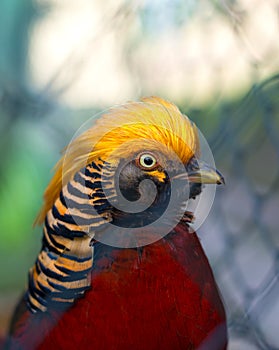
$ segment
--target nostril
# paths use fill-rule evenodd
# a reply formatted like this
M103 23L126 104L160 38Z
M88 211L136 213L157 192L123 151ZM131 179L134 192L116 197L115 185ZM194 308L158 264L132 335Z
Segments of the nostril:
M188 172L199 170L199 164L196 157L194 155L190 160L185 166L186 171Z

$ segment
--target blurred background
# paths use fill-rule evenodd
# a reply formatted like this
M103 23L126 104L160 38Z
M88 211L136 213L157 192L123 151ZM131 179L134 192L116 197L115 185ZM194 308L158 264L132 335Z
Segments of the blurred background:
M177 104L183 112L191 117L206 137L212 149L218 169L224 174L227 186L217 189L216 198L209 216L199 231L200 238L212 265L226 305L230 338L229 349L279 349L279 283L278 279L279 261L279 162L279 43L278 38L279 20L279 4L277 0L210 0L158 0L146 1L106 0L0 0L0 216L0 334L4 334L13 308L26 283L27 271L34 261L40 247L41 228L31 228L42 201L42 194L50 178L61 149L67 145L76 130L92 115L112 105L148 95L159 95Z

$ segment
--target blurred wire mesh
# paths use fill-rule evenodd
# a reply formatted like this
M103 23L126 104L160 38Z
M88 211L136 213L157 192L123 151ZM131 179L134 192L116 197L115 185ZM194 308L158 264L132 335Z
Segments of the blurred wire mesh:
M146 95L159 95L174 102L195 121L207 138L214 154L216 163L225 176L227 184L225 188L218 189L211 213L199 231L199 235L211 262L227 308L230 337L230 349L279 349L278 249L279 203L278 175L279 169L279 82L278 1L218 1L168 0L147 2L141 1L91 1L19 0L2 0L0 6L0 100L1 104L0 143L1 160L0 167L0 237L0 334L5 332L11 311L24 285L28 268L33 262L40 245L41 229L32 230L32 222L40 206L43 190L51 176L51 169L59 157L59 150L68 143L76 129L93 114L116 103L120 103Z

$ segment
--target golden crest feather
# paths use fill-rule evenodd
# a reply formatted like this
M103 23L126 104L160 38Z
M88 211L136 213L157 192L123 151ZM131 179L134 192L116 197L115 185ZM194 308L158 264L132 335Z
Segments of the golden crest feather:
M161 144L174 151L185 165L191 159L193 155L199 155L199 139L196 126L187 117L183 115L175 105L158 97L143 98L140 102L129 102L123 105L111 108L108 112L103 114L90 129L86 131L71 142L69 146L64 150L63 155L55 168L55 173L48 186L44 194L44 203L36 219L35 224L41 224L44 220L47 213L52 207L55 201L58 197L63 186L73 177L75 173L88 164L95 160L101 159L105 161L109 158L109 162L117 162L121 158L127 157L135 149L141 147L160 149ZM129 147L126 146L128 141Z

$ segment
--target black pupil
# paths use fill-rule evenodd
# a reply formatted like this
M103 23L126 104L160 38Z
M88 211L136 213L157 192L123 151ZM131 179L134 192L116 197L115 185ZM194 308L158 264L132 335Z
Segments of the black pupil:
M153 161L154 162L152 158L150 157L145 157L144 159L144 163L146 166L150 166L153 165Z

